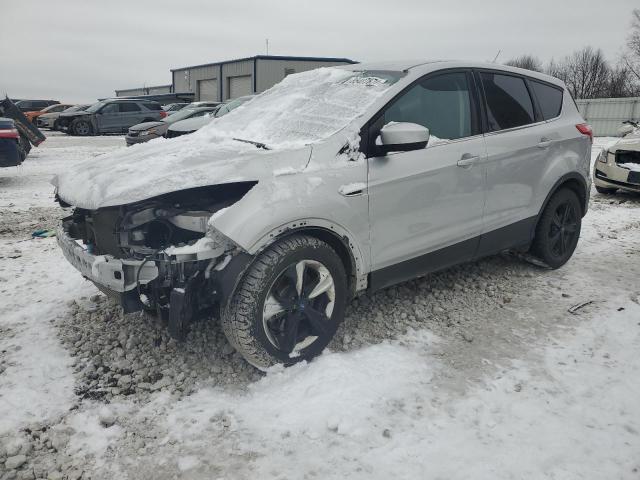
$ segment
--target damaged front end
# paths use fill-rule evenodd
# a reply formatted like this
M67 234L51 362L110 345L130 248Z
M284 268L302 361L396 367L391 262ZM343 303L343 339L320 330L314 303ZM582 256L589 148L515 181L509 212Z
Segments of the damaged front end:
M75 208L70 216L64 218L58 232L58 242L66 258L87 278L106 294L119 301L126 314L144 309L156 312L167 324L172 335L179 339L183 337L194 319L211 316L232 291L235 283L252 257L210 225L215 213L234 204L252 188L256 182L241 182L206 187L200 187L167 194L130 205L107 207L94 210ZM62 207L70 207L60 199Z

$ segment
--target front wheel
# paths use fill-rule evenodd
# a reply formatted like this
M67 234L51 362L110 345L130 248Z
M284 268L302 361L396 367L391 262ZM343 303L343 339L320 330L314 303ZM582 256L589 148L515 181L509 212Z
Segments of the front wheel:
M553 195L544 210L538 222L532 247L531 252L550 267L556 269L565 264L571 257L577 245L581 229L581 208L579 199L573 191L568 189L561 189Z
M276 364L290 365L302 360L309 360L321 353L333 337L343 318L348 294L347 277L341 260L334 250L325 243L313 237L302 235L296 235L281 240L260 254L244 275L222 313L222 327L229 341L248 362L261 370Z
M75 120L71 126L71 130L75 135L82 136L86 136L91 135L93 130L91 124L86 120Z

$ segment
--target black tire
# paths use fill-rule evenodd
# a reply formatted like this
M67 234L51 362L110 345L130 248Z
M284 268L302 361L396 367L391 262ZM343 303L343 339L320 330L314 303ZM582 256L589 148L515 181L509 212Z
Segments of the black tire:
M72 122L70 128L71 132L75 135L80 136L88 136L93 134L93 128L90 122L86 120L82 119L77 119Z
M605 187L595 186L596 191L600 194L607 195L609 195L614 194L617 190L617 188L609 188Z
M243 275L227 304L223 306L221 318L223 330L229 341L248 362L259 369L265 369L276 364L291 365L303 360L309 360L321 353L333 337L343 319L348 292L347 277L341 260L334 250L325 243L313 237L302 235L296 235L282 239L260 254ZM327 271L333 286L312 298L307 294L314 294L321 284L327 285ZM266 309L275 306L283 310L272 315L267 315ZM300 278L300 292L296 282ZM270 301L265 308L267 297Z
M579 199L575 192L563 188L556 192L550 199L538 221L532 246L531 253L553 269L559 268L571 258L579 240L581 228L582 211Z

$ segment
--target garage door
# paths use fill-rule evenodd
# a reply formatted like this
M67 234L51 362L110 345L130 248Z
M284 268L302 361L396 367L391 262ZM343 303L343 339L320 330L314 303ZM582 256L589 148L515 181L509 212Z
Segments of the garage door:
M247 76L229 77L229 99L237 98L243 96L252 94L253 91L252 86L252 76L248 75Z
M205 80L199 80L198 83L199 101L218 101L218 86L217 79L207 79Z

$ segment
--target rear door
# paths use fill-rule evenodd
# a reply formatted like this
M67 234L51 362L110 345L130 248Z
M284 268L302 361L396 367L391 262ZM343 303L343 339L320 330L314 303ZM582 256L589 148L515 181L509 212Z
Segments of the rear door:
M371 280L374 289L473 258L482 228L482 216L485 192L485 172L482 160L485 155L484 139L481 133L477 104L477 93L471 73L465 69L432 73L410 86L390 103L373 121L368 134L369 140L368 185L373 270ZM390 122L411 122L427 127L432 135L425 149L385 154L375 152L375 143L381 128Z
M119 121L117 126L120 130L125 131L132 126L142 122L146 118L157 118L159 116L150 111L143 110L141 106L133 102L122 102L120 105L120 110L121 114L118 119Z
M535 207L538 185L547 167L548 152L556 137L549 129L535 105L526 77L502 71L482 70L474 72L482 87L484 102L487 156L487 192L483 234L478 253L484 255L529 242L538 212Z

